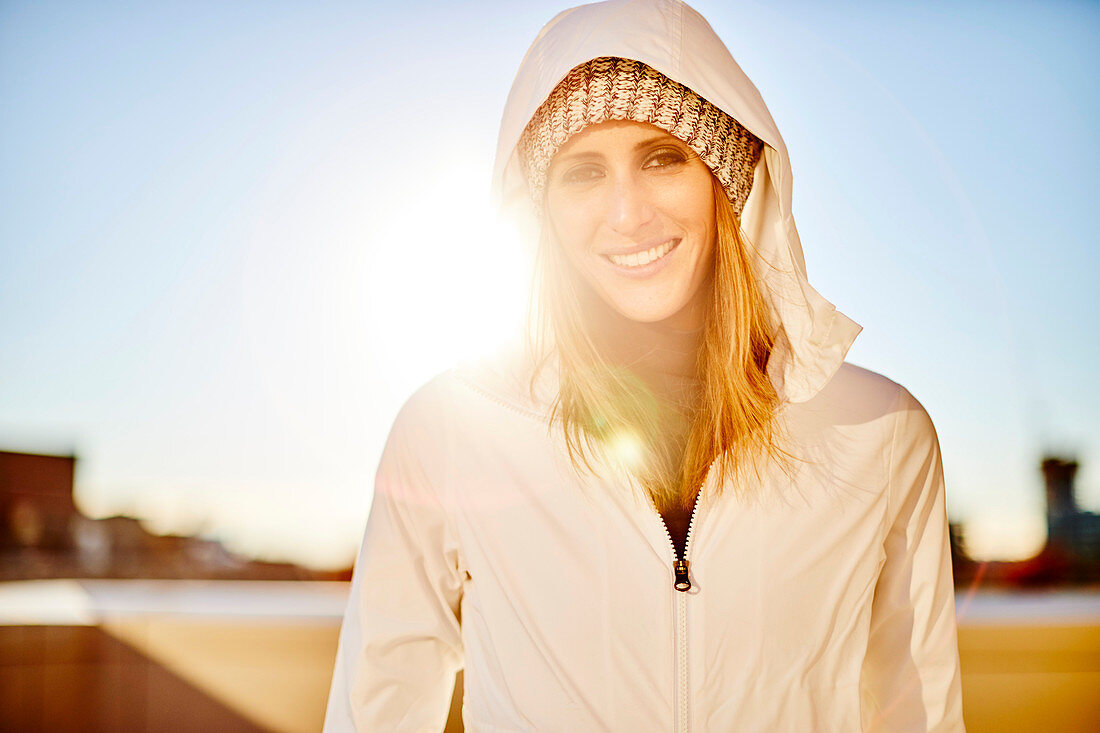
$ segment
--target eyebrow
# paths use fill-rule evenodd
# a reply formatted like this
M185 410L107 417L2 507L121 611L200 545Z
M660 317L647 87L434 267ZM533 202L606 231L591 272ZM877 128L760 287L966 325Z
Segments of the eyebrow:
M636 151L654 144L666 139L667 138L671 139L674 143L678 143L682 144L682 141L675 137L666 133L667 134L659 134L638 143L634 146L634 150Z
M638 142L633 148L634 153L664 140L669 139L674 143L685 147L684 143L677 138L666 133L667 134L657 134L651 137ZM571 153L561 156L560 161L594 159L603 157L602 151L597 150Z

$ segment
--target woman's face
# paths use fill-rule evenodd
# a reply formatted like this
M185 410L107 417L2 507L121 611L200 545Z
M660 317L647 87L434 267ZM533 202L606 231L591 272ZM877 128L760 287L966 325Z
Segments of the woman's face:
M706 302L706 287L712 271L716 234L711 172L683 142L653 125L628 121L611 121L587 127L568 141L556 154L548 171L545 208L552 235L572 265L603 300L626 318L643 322L671 321L671 325L694 329L701 326Z

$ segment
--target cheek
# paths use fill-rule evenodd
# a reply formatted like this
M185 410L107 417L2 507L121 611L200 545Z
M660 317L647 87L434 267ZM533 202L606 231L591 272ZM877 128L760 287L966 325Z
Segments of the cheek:
M708 177L693 187L689 193L680 204L679 210L685 214L685 221L692 222L691 227L703 240L705 250L713 250L716 240L716 219L714 207L713 190Z
M570 261L577 262L588 252L592 244L593 231L581 207L560 205L553 207L548 203L543 225L549 232L551 245L561 250Z

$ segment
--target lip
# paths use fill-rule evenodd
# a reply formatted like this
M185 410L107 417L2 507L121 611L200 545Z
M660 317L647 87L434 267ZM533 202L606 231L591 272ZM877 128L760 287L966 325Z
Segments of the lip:
M682 242L681 238L675 237L658 240L628 249L614 252L604 253L600 255L604 262L618 274L624 277L634 279L643 279L653 276L667 266L672 257ZM658 259L641 266L621 266L616 264L609 259L609 255L627 255L645 251L661 245L672 240L672 248L665 255Z
M644 252L662 245L667 242L671 241L675 242L673 250L680 240L680 237L662 237L664 238L654 239L641 243L629 248L605 251L600 253L600 255L606 257L610 255L619 256L624 256Z

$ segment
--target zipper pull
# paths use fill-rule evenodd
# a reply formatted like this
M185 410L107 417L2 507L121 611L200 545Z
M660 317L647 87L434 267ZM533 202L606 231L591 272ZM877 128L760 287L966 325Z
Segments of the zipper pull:
M673 567L675 575L674 586L677 591L686 592L691 588L691 582L688 573L688 561L679 559L674 560Z

